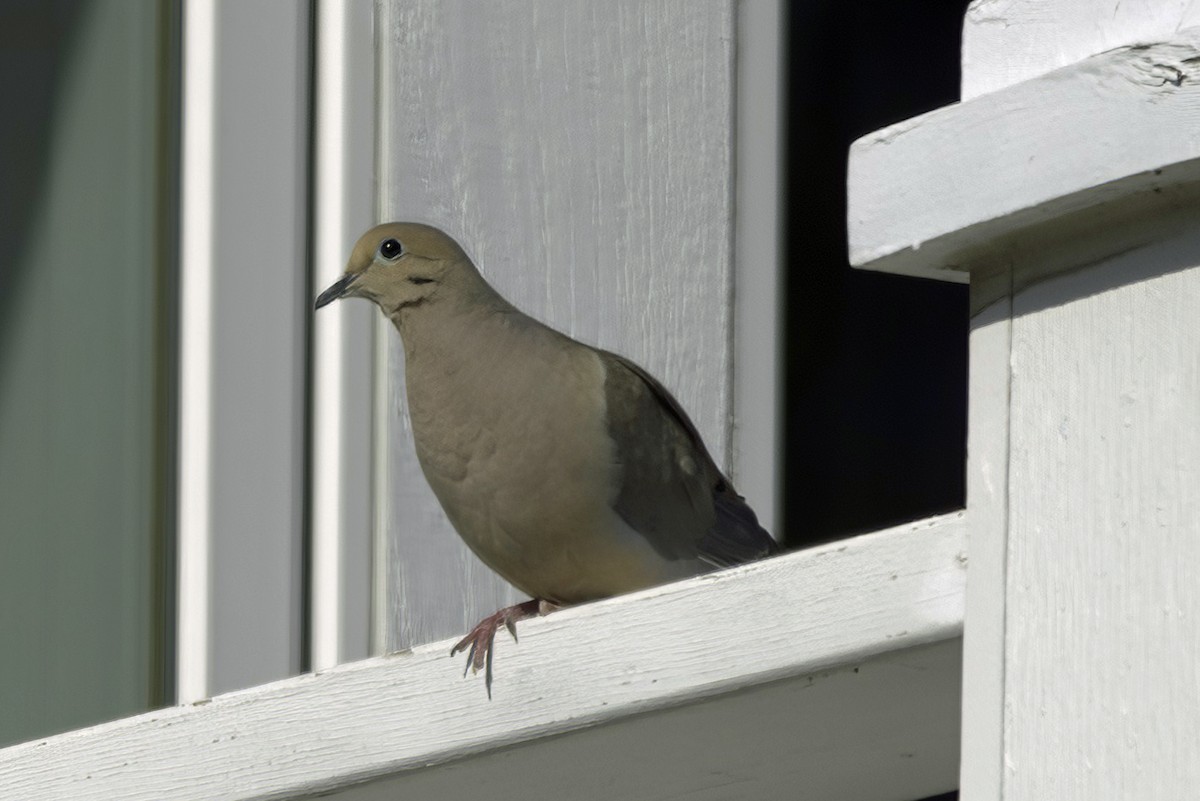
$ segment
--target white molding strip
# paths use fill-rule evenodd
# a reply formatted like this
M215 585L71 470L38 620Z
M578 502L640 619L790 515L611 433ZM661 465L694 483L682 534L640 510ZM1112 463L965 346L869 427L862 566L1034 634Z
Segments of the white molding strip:
M210 588L211 535L210 522L212 424L213 219L215 79L215 5L213 0L188 0L184 3L181 202L179 375L178 514L176 658L177 701L187 703L206 697L209 689L210 635Z
M313 398L311 646L311 663L317 671L368 654L370 530L370 367L373 357L368 309L351 304L332 304L315 316L313 332ZM373 9L369 4L317 1L316 58L315 163L313 261L314 292L332 283L341 273L352 243L372 222L373 153L374 139L373 47L365 46L371 39Z
M1122 47L1028 81L892 125L855 141L850 152L848 221L851 263L871 269L960 281L979 259L995 259L1023 246L1043 256L1062 236L1061 218L1090 210L1094 214L1121 202L1134 203L1143 217L1180 203L1171 189L1200 181L1200 139L1178 133L1192 130L1200 105L1200 27L1177 32L1170 41ZM1070 256L1092 260L1128 247L1095 216L1085 237L1100 240L1082 253L1073 241ZM1025 233L1047 221L1059 225L1047 242L1031 243ZM1153 238L1152 228L1142 225L1137 233ZM1129 219L1127 209L1113 219Z
M889 798L898 788L951 789L957 769L957 638L961 635L965 581L965 516L959 512L520 623L521 642L499 642L493 701L487 701L481 677L461 678L462 661L448 657L448 643L438 643L214 698L211 702L168 709L0 750L0 783L13 798L141 801L284 798L338 791L378 778L388 782L347 792L345 798L399 797L406 781L431 782L430 766L475 755L468 765L499 749L519 745L526 757L588 741L545 736L585 729L578 737L628 736L624 723L651 735L660 721L702 729L716 722L704 716L737 707L761 713L781 703L805 703L810 719L787 718L787 727L747 737L740 728L721 741L742 742L733 773L715 764L697 774L658 771L678 792L699 783L715 799L741 775L779 775L788 760L762 759L758 740L775 741L819 764L842 764L841 791L822 798ZM859 753L860 737L839 738L851 708L859 727L877 731L880 718L894 719L899 741L882 732L870 764L837 757ZM487 784L490 799L521 798L529 777L510 773ZM479 775L455 769L438 773L444 789L465 781L478 792ZM937 730L936 746L905 738L919 726ZM539 762L545 774L567 773L586 760L566 764ZM578 798L607 798L604 784ZM854 695L870 701L852 706L841 701ZM736 793L739 798L770 797L762 792ZM949 776L927 779L932 765ZM654 760L680 749L663 746ZM739 722L753 731L758 718Z
M779 383L781 352L779 273L781 239L779 221L781 71L780 48L782 13L780 0L750 0L737 4L736 48L734 222L732 418L735 432L730 436L732 479L749 500L767 531L775 531L781 518L780 485L782 402Z
M313 326L312 503L311 647L311 665L319 671L340 663L341 596L342 592L342 529L340 522L342 460L341 435L343 366L342 361L345 333L343 304L335 304L315 319ZM313 258L314 292L332 283L341 272L342 245L345 235L340 206L346 196L343 165L345 97L345 6L318 1L316 17L316 107L314 117L315 157Z

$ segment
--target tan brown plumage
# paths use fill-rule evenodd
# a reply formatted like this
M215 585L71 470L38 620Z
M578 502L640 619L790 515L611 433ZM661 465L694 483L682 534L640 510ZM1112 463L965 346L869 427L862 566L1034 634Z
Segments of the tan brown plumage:
M373 300L398 328L404 344L408 404L418 457L426 477L458 533L481 560L534 600L490 615L453 650L469 648L468 667L485 668L490 695L492 641L500 625L515 633L515 621L553 607L611 596L768 555L776 546L709 454L690 419L668 391L645 370L620 356L582 344L523 314L493 290L457 243L438 229L415 223L389 223L370 229L356 244L343 277L317 298L317 308L344 296Z

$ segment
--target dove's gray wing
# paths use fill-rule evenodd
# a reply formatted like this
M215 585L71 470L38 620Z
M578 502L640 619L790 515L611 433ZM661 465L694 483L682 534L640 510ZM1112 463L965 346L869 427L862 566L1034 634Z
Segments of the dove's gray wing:
M606 370L605 388L609 430L615 444L620 470L620 487L613 507L624 521L645 537L660 554L671 560L698 560L711 566L722 567L758 559L778 550L772 538L759 526L755 514L713 462L696 429L680 405L660 383L639 366L615 354L600 351Z

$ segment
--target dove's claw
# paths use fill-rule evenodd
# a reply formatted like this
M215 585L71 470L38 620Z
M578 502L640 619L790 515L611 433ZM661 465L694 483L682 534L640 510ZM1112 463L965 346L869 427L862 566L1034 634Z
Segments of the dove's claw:
M482 667L485 672L485 684L489 698L491 698L492 670L495 635L502 624L517 641L516 623L521 620L543 614L556 608L553 604L539 599L532 600L502 609L480 621L471 631L451 649L451 657L462 651L467 651L467 662L464 672L464 678L468 671L478 672Z

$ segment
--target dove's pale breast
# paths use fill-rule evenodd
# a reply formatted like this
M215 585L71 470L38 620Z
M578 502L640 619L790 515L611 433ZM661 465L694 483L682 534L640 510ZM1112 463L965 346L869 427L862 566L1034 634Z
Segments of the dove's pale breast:
M517 587L536 597L568 603L630 591L696 572L696 565L664 558L614 510L622 475L615 444L607 429L606 364L596 352L516 312L487 311L439 321L435 333L405 332L407 393L418 456L425 475L457 531L481 559Z

